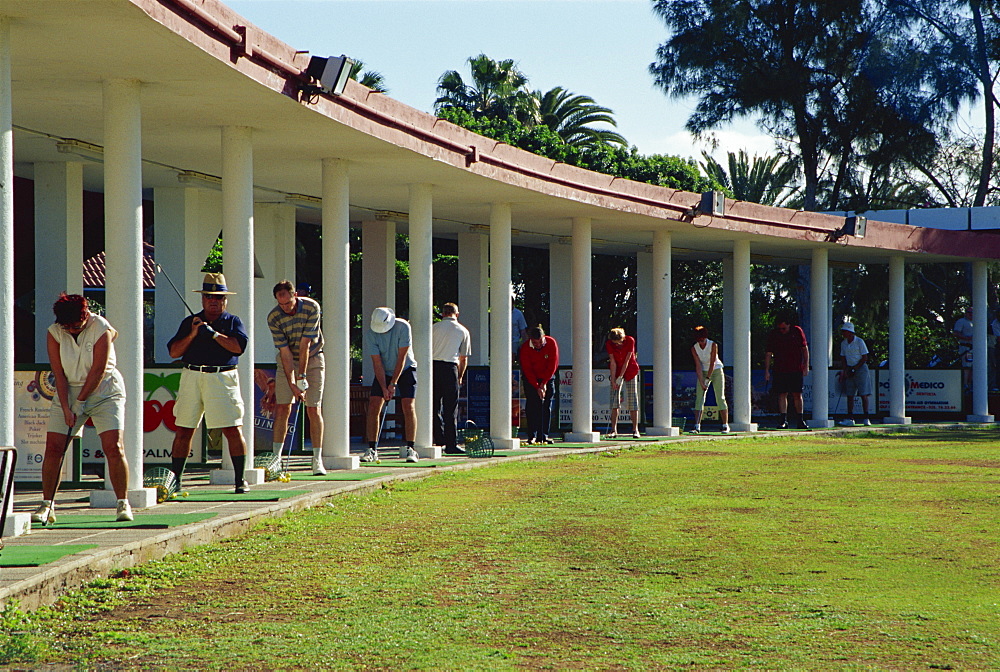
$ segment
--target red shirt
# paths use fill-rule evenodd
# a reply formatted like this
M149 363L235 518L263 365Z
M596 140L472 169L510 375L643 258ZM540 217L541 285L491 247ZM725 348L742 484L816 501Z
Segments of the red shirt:
M610 340L606 340L606 351L614 358L616 365L616 372L620 378L624 366L624 380L632 380L639 372L639 367L637 363L635 355L636 349L636 340L631 336L625 336L621 344L617 344Z
M543 346L537 350L531 347L530 340L522 344L519 354L522 376L526 383L537 389L545 385L555 374L559 364L558 346L556 340L549 335L542 338Z
M773 330L768 338L766 352L772 353L773 357L772 369L776 372L783 373L793 373L802 372L803 360L803 350L808 344L803 330L798 326L790 326L789 332L783 334L777 329Z

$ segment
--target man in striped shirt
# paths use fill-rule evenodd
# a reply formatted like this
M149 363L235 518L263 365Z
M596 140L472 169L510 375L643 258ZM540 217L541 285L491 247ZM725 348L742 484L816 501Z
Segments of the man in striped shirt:
M275 397L276 405L273 432L273 451L280 454L286 436L292 401L299 400L306 408L313 450L313 474L320 475L327 473L322 456L323 433L324 429L321 408L325 371L321 325L321 310L318 302L310 298L297 295L291 281L284 280L274 285L273 294L279 304L268 313L267 322L277 351L277 370L275 384Z

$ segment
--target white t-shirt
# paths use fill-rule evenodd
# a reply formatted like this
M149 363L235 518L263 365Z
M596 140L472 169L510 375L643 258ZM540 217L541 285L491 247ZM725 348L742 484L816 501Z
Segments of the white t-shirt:
M864 341L859 337L855 336L852 342L848 342L846 338L842 341L840 353L845 359L847 366L852 367L859 364L863 356L870 353Z
M108 360L102 379L115 370L116 362L114 343L118 333L105 318L92 314L86 325L76 338L67 332L58 324L51 324L48 331L59 345L61 363L69 384L82 387L93 364L93 353L96 342L107 332L111 332L111 341L109 345Z
M455 316L449 316L443 318L432 326L432 360L449 362L457 364L460 357L468 357L471 353L471 338L468 329L460 324Z
M973 325L972 321L964 317L957 320L952 331L958 333L962 338L971 339L973 336ZM969 345L971 344L962 340L959 345Z
M704 348L700 347L699 343L695 342L694 349L700 360L702 365L702 371L706 372L710 369L712 347L714 343L711 339L706 339L706 343ZM715 363L715 370L722 370L724 366L720 358L717 353Z

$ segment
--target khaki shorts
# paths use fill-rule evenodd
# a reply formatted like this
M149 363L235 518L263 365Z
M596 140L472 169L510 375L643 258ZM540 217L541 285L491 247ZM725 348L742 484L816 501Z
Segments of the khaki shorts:
M630 380L623 380L617 389L610 389L610 393L611 409L617 409L631 411L638 410L639 406L638 381L639 376L637 375Z
M196 428L200 425L203 415L208 429L242 426L244 408L239 386L238 373L236 369L229 371L210 373L184 369L182 373L174 410L177 425L186 428Z
M114 430L122 430L124 426L125 404L126 399L123 379L118 371L114 370L111 375L107 375L93 392L87 398L81 415L91 417L98 434ZM46 431L66 435L70 428L66 424L62 407L57 397L50 408ZM83 386L70 386L68 398L71 402L75 400ZM74 438L81 436L86 417L78 419Z
M322 401L325 373L325 361L324 356L322 352L310 356L306 372L306 379L309 384L304 396L304 405L308 407L319 407ZM285 376L280 357L277 362L277 367L275 379L275 402L282 405L293 403L292 393Z

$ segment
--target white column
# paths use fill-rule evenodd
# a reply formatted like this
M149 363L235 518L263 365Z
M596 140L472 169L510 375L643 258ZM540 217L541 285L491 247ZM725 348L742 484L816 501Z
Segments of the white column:
M322 161L323 200L322 225L323 295L324 299L323 312L324 355L326 366L326 374L322 404L324 434L322 451L324 466L334 469L355 469L359 467L359 457L350 455L350 376L351 372L350 351L350 293L349 198L350 192L349 163L328 157Z
M653 308L653 253L651 248L640 249L637 253L637 325L635 337L637 342L637 359L640 366L651 366L653 362L654 324L656 323Z
M734 241L733 254L733 372L733 406L730 410L733 431L757 431L757 424L751 422L751 403L750 358L751 346L750 323L750 243L748 239Z
M385 306L395 309L395 256L396 222L372 221L362 221L362 304L361 325L363 330L369 328L371 316L375 308ZM370 352L363 352L362 357L363 384L368 385L373 380L374 372Z
M415 439L418 453L423 457L434 459L440 458L440 447L433 446L432 429L433 368L432 363L433 269L432 234L432 187L428 184L412 184L410 188L409 217L409 265L410 273L409 292L410 320L413 331L413 351L418 367L418 382L415 401L417 419ZM406 448L405 443L400 449L400 456L405 458Z
M48 327L53 323L52 305L62 291L72 294L82 294L83 230L83 167L81 162L39 162L34 165L35 275L35 363L49 362L46 344Z
M155 505L155 489L142 488L143 462L143 301L141 115L139 82L132 80L110 80L103 83L104 121L104 180L107 320L119 331L115 346L118 369L123 376L127 395L123 436L126 458L129 464L128 497L133 506L144 507ZM91 493L91 505L97 507L114 507L115 497L106 478L106 490Z
M972 414L966 418L969 422L992 423L995 417L989 413L988 394L987 327L990 320L987 293L987 281L988 277L987 264L985 260L972 261L972 294L974 314L973 319L973 339L972 352L973 356L972 377L973 394L972 399Z
M573 336L574 323L573 276L574 249L564 238L549 244L549 321L547 332L555 338L560 347L560 363L565 365L574 362L575 342ZM537 325L529 323L529 328Z
M460 322L470 330L472 352L469 358L469 365L482 366L489 362L489 248L487 235L478 231L458 233L459 273L457 302L460 310Z
M884 424L911 424L911 418L906 416L905 401L906 397L905 380L905 337L904 274L905 268L904 259L901 255L890 256L889 265L889 379L888 395L889 401L889 414L884 420ZM876 392L874 403L877 413L878 396Z
M263 277L254 279L254 301L255 311L260 317L261 330L246 356L252 356L254 363L267 364L276 361L276 350L266 324L266 316L276 305L273 290L274 284L286 279L296 284L295 242L296 209L294 205L279 203L256 203L254 207L254 253Z
M654 232L651 281L653 322L657 325L651 345L653 352L653 422L646 428L646 434L652 436L676 436L680 433L677 427L672 426L672 304L672 237L670 231L658 230Z
M722 327L722 361L732 363L733 361L734 334L733 325L734 293L735 286L733 257L728 255L722 260L723 282L723 304Z
M601 433L593 431L592 323L591 281L592 277L592 223L590 218L572 218L572 292L573 322L572 341L573 345L572 400L572 431L565 436L567 442L599 442ZM560 360L565 360L560 352Z
M13 148L10 31L10 23L8 17L0 16L0 326L0 375L0 433L0 447L14 447L14 405L13 401L14 377L14 241L13 194ZM5 528L0 532L4 537L30 533L30 518L28 513L13 513L13 496L10 497ZM6 467L10 470L13 466L9 461ZM0 484L1 491L5 484Z
M510 289L511 285L511 209L508 203L496 203L491 206L489 227L490 247L490 433L496 447L501 450L517 449L521 443L512 434L512 337L511 316L512 306Z
M253 345L255 341L254 268L254 223L252 130L247 127L226 126L221 129L222 172L222 228L224 243L223 270L229 289L236 293L228 298L227 311L241 318L249 339L247 351L239 357L237 367L244 412L242 431L247 447L244 478L252 485L264 483L264 469L254 469L253 422L254 395L253 391L254 377ZM232 484L235 477L227 443L223 448L222 468L211 472L211 483Z
M812 420L808 423L810 427L819 427L824 428L834 426L829 417L829 380L828 371L830 367L829 351L826 345L832 328L829 322L830 309L829 302L830 292L827 284L828 276L829 254L827 248L814 248L812 252L812 260L810 278L810 311L811 332L808 343L821 345L810 351L810 360L812 384Z

